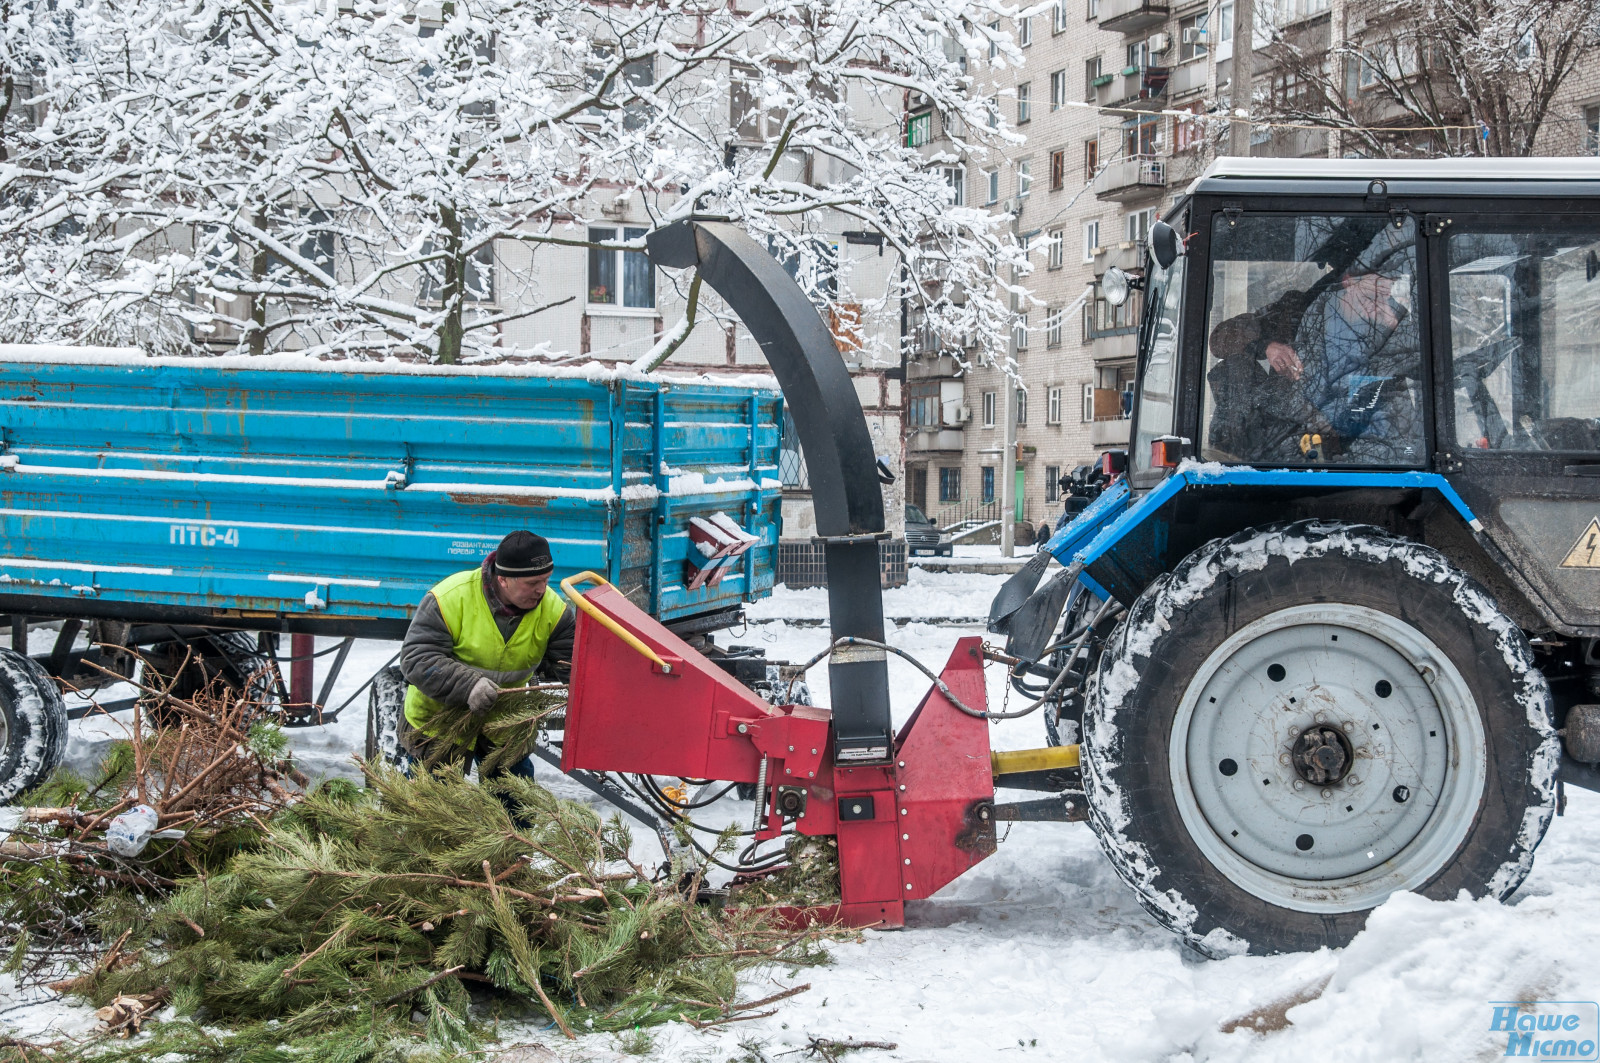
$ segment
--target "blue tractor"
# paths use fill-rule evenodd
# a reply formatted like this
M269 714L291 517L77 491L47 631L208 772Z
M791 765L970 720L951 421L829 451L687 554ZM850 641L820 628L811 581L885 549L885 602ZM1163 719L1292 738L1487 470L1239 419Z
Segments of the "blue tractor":
M1137 391L1128 453L1105 454L1106 485L995 598L990 629L1007 634L1014 686L1045 697L1052 742L1081 745L1082 792L1091 825L1116 868L1154 917L1210 956L1343 946L1392 892L1506 897L1521 884L1568 783L1600 790L1600 171L1593 160L1362 161L1221 159L1191 185L1151 232L1142 276L1109 271L1102 284L1112 302L1142 292ZM1065 568L1045 580L1051 556Z

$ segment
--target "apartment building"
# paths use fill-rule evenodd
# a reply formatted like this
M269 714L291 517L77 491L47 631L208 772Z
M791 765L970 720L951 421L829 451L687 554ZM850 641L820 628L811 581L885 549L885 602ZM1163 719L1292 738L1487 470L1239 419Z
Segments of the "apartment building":
M1100 279L1111 266L1137 273L1150 224L1214 157L1230 152L1236 5L1230 0L1060 0L1050 12L1007 25L1026 58L1020 67L990 70L1002 87L995 102L1027 140L1001 155L946 168L957 197L1009 214L1032 262L1016 328L1016 382L996 369L976 366L938 336L914 334L906 381L907 497L943 525L965 518L998 518L1002 476L1014 476L1014 518L1036 524L1061 513L1057 478L1128 442L1139 297L1116 309L1101 297ZM1381 6L1356 0L1255 0L1252 114L1289 114L1314 108L1319 90L1347 91L1353 104L1376 91L1374 71L1363 62L1331 63L1325 55L1335 44L1382 34ZM1592 50L1562 86L1535 144L1544 155L1600 154L1600 61ZM1361 154L1354 138L1289 119L1250 127L1249 154L1279 158ZM1360 111L1402 125L1416 121L1379 104ZM1016 452L1005 453L1005 418L1016 419ZM1431 76L1420 61L1407 77Z

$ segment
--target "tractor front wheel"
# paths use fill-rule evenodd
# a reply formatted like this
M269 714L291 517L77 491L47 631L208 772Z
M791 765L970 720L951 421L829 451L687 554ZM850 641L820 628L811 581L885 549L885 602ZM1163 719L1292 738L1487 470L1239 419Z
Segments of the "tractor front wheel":
M1083 756L1094 830L1116 867L1154 917L1211 956L1342 947L1363 927L1367 912L1398 890L1446 900L1465 888L1472 896L1507 897L1522 882L1553 812L1557 752L1549 691L1523 635L1478 585L1433 549L1367 526L1308 521L1250 530L1201 548L1144 592L1113 635L1100 663L1086 717Z

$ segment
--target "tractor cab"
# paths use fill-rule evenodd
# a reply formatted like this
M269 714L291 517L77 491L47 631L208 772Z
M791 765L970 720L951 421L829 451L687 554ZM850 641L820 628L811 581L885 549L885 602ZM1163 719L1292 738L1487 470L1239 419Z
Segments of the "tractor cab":
M1174 500L1162 570L1222 528L1258 523L1264 509L1288 506L1308 515L1357 516L1434 541L1459 541L1480 581L1506 584L1524 627L1600 636L1600 168L1590 160L1453 160L1418 162L1222 159L1196 180L1151 234L1143 277L1107 276L1107 296L1142 286L1144 305L1128 476L1134 499L1164 484L1185 460L1213 469L1282 473L1200 494L1225 499L1234 518L1217 515L1199 496ZM1129 599L1156 573L1144 563L1110 577Z

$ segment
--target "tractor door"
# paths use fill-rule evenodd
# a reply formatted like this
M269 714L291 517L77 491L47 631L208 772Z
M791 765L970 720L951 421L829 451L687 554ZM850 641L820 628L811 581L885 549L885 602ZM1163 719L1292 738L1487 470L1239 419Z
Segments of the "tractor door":
M1426 216L1424 229L1429 241L1437 404L1437 463L1483 523L1485 533L1543 604L1551 626L1600 634L1600 214L1475 216L1453 213Z

